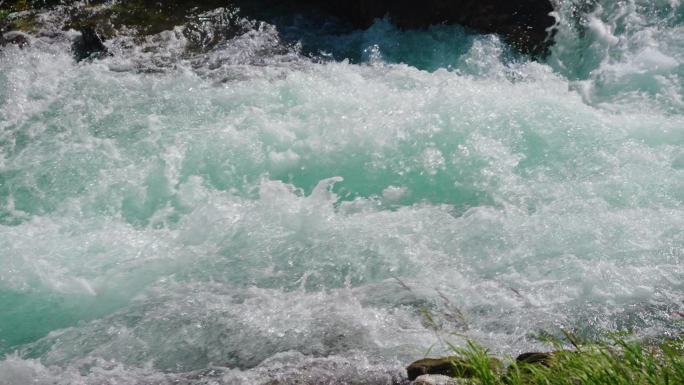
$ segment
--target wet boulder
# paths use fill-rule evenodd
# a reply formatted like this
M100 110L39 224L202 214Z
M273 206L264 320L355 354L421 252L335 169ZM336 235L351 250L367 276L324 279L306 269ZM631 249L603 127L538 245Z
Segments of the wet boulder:
M93 27L84 27L80 29L81 35L77 38L75 40L73 44L73 50L75 58L80 61L90 58L100 58L109 54L107 49L102 40Z
M476 374L471 367L466 364L463 360L455 356L450 357L430 358L421 359L411 364L407 367L407 373L408 379L412 381L423 375L441 375L456 378L471 378ZM501 361L493 357L489 361L490 368L497 371L502 367Z
M0 36L0 46L13 45L23 48L30 45L31 41L30 36L22 32L18 31L10 31Z

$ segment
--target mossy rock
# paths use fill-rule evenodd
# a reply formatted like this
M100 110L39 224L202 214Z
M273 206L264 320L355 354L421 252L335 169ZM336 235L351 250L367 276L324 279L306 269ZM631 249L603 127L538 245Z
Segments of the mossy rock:
M184 24L192 15L223 6L228 6L230 2L219 0L212 0L201 2L196 2L177 0L162 2L154 0L135 0L117 3L111 8L111 22L116 26L125 26L137 28L144 35L155 34L167 30L173 29L175 26Z
M36 21L36 15L32 12L8 12L5 14L0 14L0 33L15 30L30 33L35 32L37 28Z
M62 5L69 4L75 2L75 0L18 0L12 1L6 1L1 4L0 8L14 12L42 9L52 7L58 5Z
M10 1L0 2L0 32L16 31L20 31L28 33L34 33L39 29L37 16L40 10L48 8L57 5L68 3L70 1L50 0L20 0L16 1Z
M185 24L192 16L205 11L232 4L223 0L212 0L201 2L196 2L181 0L174 0L162 2L155 0L135 0L112 3L99 7L108 2L95 0L90 2L86 5L80 5L70 0L21 0L0 3L0 29L5 31L14 30L20 30L26 32L34 32L36 28L36 15L42 11L59 5L64 6L68 15L63 26L64 30L73 29L94 28L103 38L109 38L115 35L117 29L123 26L137 30L142 36L155 34Z
M443 375L456 378L472 378L476 374L475 370L462 359L456 356L449 356L451 357L431 358L422 359L410 364L407 368L408 379L412 381L422 375L430 374L439 375ZM502 362L498 358L491 357L489 360L489 367L494 371L500 371L503 366Z

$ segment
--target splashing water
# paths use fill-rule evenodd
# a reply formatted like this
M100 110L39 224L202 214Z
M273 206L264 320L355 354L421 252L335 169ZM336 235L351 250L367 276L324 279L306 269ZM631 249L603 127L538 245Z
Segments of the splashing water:
M383 19L364 31L339 32L328 23L291 16L260 24L230 12L235 33L222 41L206 36L220 10L206 15L198 36L213 43L201 51L183 26L138 41L123 34L108 43L114 56L76 64L69 50L71 34L36 37L29 48L7 47L0 53L0 330L0 384L48 384L287 383L305 374L311 383L390 383L402 378L402 367L436 343L457 332L479 341L501 354L543 347L534 336L567 328L590 337L606 331L629 330L643 337L680 334L684 295L684 6L680 1L627 0L582 8L567 1L558 4L556 43L544 64L518 56L495 35L479 35L457 26L436 26L424 31L401 31Z

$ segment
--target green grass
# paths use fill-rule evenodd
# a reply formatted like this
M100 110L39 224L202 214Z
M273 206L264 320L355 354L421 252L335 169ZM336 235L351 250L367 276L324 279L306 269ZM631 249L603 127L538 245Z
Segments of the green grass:
M556 350L546 364L528 364L516 362L513 358L506 358L509 365L507 370L500 370L489 365L490 357L487 350L473 342L469 342L465 347L451 347L456 354L461 365L466 365L474 375L469 381L473 384L494 385L521 385L525 384L568 385L684 385L684 338L680 337L655 346L642 342L629 341L621 337L614 337L604 341L587 343L579 343L572 336L568 335L570 341L573 346L572 350L563 350L560 343L555 343Z

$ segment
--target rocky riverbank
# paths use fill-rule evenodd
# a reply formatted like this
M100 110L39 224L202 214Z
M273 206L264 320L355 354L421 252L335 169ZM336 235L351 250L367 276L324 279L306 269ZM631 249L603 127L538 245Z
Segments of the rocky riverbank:
M407 376L412 385L457 385L461 384L522 385L544 384L549 385L570 385L574 384L593 385L616 384L620 385L645 384L667 384L684 383L684 341L683 337L661 339L657 342L651 341L630 341L617 337L599 342L582 342L568 333L571 350L557 350L550 352L534 352L521 354L514 360L508 358L507 363L489 355L485 349L469 342L466 348L454 348L457 355L447 357L418 360L407 367ZM557 343L556 348L562 347Z
M397 25L403 28L422 28L439 24L459 24L482 32L500 34L514 47L524 53L543 56L552 42L554 18L550 15L554 8L549 0L527 0L514 2L498 0L463 0L389 1L371 0L337 1L300 0L282 1L269 0L253 1L224 1L216 0L193 2L177 0L164 2L136 0L116 3L97 1L86 2L30 1L11 1L0 4L0 31L20 30L26 32L35 32L47 22L39 11L50 8L62 7L61 19L57 21L63 30L89 28L104 38L113 37L119 29L135 30L142 35L154 34L188 22L194 16L219 7L239 7L248 15L258 17L277 12L313 12L343 19L356 28L367 28L375 19L387 16ZM50 23L54 25L56 20L52 19Z

